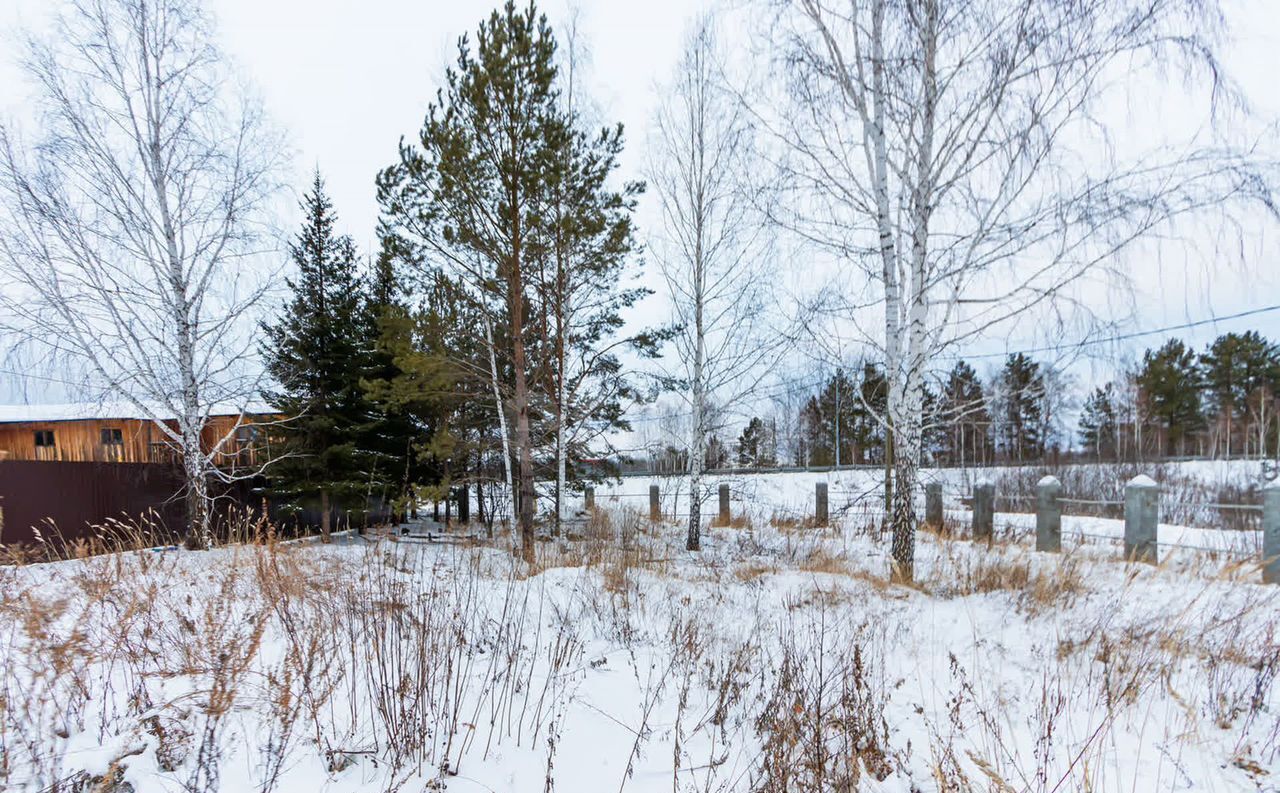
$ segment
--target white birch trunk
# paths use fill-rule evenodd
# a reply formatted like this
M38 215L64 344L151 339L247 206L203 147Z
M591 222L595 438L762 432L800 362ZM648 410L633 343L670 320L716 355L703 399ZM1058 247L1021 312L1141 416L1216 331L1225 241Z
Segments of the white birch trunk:
M487 314L484 319L486 343L489 358L491 382L501 438L501 445L505 482L508 495L508 506L506 519L512 531L517 526L515 508L515 494L511 461L511 451L507 423L501 395L498 370L491 322Z
M564 497L567 479L566 419L568 394L567 382L568 378L568 355L566 339L570 322L570 295L567 282L568 278L567 272L562 272L560 282L561 287L558 338L558 378L556 404L556 472L554 533L557 537L561 533L564 514ZM560 266L564 268L563 261Z
M695 342L692 383L693 421L693 435L690 447L690 510L686 544L686 549L692 551L700 550L701 512L703 489L703 477L707 444L705 361L705 271L699 250L695 265L694 286ZM702 232L699 222L699 238Z

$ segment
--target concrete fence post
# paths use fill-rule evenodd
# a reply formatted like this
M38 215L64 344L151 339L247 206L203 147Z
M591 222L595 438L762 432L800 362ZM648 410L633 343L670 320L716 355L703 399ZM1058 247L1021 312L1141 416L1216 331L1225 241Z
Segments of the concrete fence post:
M721 525L728 526L731 520L730 503L730 488L728 484L723 483L718 486L719 508L719 522Z
M660 503L659 486L655 484L650 486L649 493L650 520L656 522L661 519L661 510Z
M936 531L941 531L943 524L943 495L941 482L929 482L925 488L925 522Z
M993 539L994 519L994 502L995 488L992 482L984 480L975 484L973 490L973 506L972 529L974 540L985 540L989 543Z
M1280 481L1273 481L1263 488L1263 578L1265 584L1280 584Z
M584 506L587 511L594 509L595 503L595 498L594 487L588 486L584 490Z
M1159 487L1155 481L1143 474L1133 478L1125 487L1124 512L1125 523L1124 544L1124 552L1126 559L1154 564L1158 563L1158 546L1157 539Z
M818 526L826 526L829 521L828 494L828 484L824 482L817 482L815 490L815 521Z
M1037 489L1036 533L1036 551L1057 553L1061 551L1061 505L1059 500L1062 486L1059 480L1052 476L1045 476L1038 482Z

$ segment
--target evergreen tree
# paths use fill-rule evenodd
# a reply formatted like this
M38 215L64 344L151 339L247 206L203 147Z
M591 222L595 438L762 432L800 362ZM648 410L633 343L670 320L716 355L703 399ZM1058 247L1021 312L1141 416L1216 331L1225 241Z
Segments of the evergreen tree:
M299 508L318 495L323 537L329 540L331 508L364 509L369 491L372 459L362 444L376 416L360 385L370 366L369 333L355 251L351 238L334 233L335 215L319 173L302 203L304 222L289 250L298 275L286 281L293 298L280 318L263 326L267 339L262 350L268 371L280 387L266 394L268 402L289 419L278 427L269 474L272 492Z
M618 353L625 348L641 357L657 357L659 345L672 331L641 331L619 339L622 326L621 312L652 292L646 288L619 286L637 251L631 215L644 184L630 181L619 192L609 186L624 144L621 125L589 135L577 128L578 120L569 108L562 123L550 126L554 138L548 154L545 174L548 205L541 230L549 250L538 260L537 313L541 338L547 340L546 360L543 366L547 431L554 458L555 532L563 515L563 491L575 477L572 460L589 455L591 444L607 440L609 431L631 429L622 418L624 405L640 402L644 397L625 374Z
M821 466L859 464L871 459L882 460L885 433L880 422L887 396L887 383L881 370L873 364L864 364L861 379L856 381L841 368L827 380L820 391L805 402L797 417L799 446L805 451L797 463Z
M802 434L809 452L809 463L817 466L844 465L854 463L859 453L859 420L862 410L855 383L841 368L827 380L820 392L808 400L800 415Z
M1248 421L1266 417L1265 408L1274 396L1280 392L1280 348L1255 331L1230 333L1219 336L1200 356L1200 366L1208 403L1205 408L1223 424L1227 455L1240 446L1233 441L1236 434L1245 432Z
M863 365L862 377L859 386L860 398L857 404L858 411L855 416L855 439L859 453L854 461L860 463L870 460L877 462L885 462L887 434L882 422L887 415L888 393L888 381L881 367L870 362Z
M729 451L725 444L716 435L712 435L708 442L704 462L705 469L710 470L719 469L728 466L730 459ZM682 456L686 453L681 452Z
M939 420L944 429L939 440L941 458L951 464L982 464L989 461L991 442L991 418L987 406L988 400L981 381L973 368L965 361L958 361L949 373L943 389L939 407Z
M387 331L406 313L405 292L395 268L395 252L391 241L385 238L366 283L362 312L363 332L372 340L366 377L362 384L367 395L378 407L377 414L362 434L360 446L370 453L375 480L382 484L381 500L392 504L401 513L415 503L413 484L421 479L413 450L416 429L412 415L397 403L379 398L385 385L402 377L405 373L397 366L394 345Z
M776 456L774 439L770 429L760 417L753 417L744 429L737 442L738 452L738 464L743 467L758 468L770 467L776 464Z
M476 310L477 321L466 329L484 342L492 392L486 401L496 415L513 493L523 552L532 555L536 501L535 476L549 473L541 459L556 458L556 482L569 475L568 460L613 428L626 428L622 406L640 397L623 373L618 355L626 346L642 355L655 354L657 337L644 333L622 338L621 312L646 292L619 288L621 271L635 250L630 216L640 185L628 184L619 191L609 187L623 140L619 127L591 137L578 131L578 119L560 102L553 31L532 4L521 10L510 0L481 24L474 42L461 38L455 67L446 71L446 84L430 107L416 145L401 145L399 161L379 175L378 196L383 208L383 230L414 261L447 270L463 301Z
M1044 378L1039 364L1021 352L1008 357L999 377L999 394L1002 404L1002 444L1007 458L1020 461L1040 459L1044 451L1043 418Z
M1188 441L1203 427L1200 393L1200 374L1196 365L1196 355L1180 339L1171 339L1156 351L1148 350L1144 353L1143 362L1136 378L1147 417L1156 421L1163 431L1164 442L1157 452L1165 455L1175 450L1185 453Z
M1096 388L1085 401L1079 423L1079 435L1081 444L1090 455L1099 459L1112 459L1116 452L1116 437L1118 428L1115 389L1113 383L1108 383L1103 387Z

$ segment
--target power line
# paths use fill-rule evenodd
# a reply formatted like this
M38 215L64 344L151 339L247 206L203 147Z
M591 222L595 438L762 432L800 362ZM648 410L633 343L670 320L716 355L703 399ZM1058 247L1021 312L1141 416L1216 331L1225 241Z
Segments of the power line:
M84 382L74 382L62 379L30 373L21 372L5 369L0 369L0 375L7 375L20 378L27 378L65 385L74 386L83 386Z
M959 356L955 360L980 360L1005 357L1013 355L1063 351L1102 344L1129 340L1179 330L1183 330L1263 314L1280 310L1280 303L1217 317L1212 317L1174 325L1078 342L1073 344L1051 345L1020 350ZM822 385L825 378L781 380L776 388L760 395L764 398L771 398L785 393L791 388L809 389ZM57 378L4 369L0 369L0 375L28 378L65 385L80 386L84 385ZM682 412L655 416L641 416L628 419L631 423L640 423L692 417L692 412Z
M1018 355L1064 351L1102 344L1122 341L1228 321L1280 310L1280 304L1247 310L1224 316L1207 318L1174 325L1078 342L1071 344L1052 345L1006 352L974 354L967 356L955 356L954 360L980 360ZM780 380L779 387L768 393L759 395L765 399L785 393L791 387L809 389L822 385L825 379L820 377L816 380ZM655 416L643 416L627 419L633 423L640 423L692 417L692 412L682 412Z
M1072 344L1053 345L1010 352L977 354L963 357L967 359L984 359L1012 355L1062 351L1101 344L1129 340L1162 333L1193 328L1242 318L1280 310L1280 305L1272 305L1218 317L1213 317L1160 328L1134 332L1105 338L1086 340Z

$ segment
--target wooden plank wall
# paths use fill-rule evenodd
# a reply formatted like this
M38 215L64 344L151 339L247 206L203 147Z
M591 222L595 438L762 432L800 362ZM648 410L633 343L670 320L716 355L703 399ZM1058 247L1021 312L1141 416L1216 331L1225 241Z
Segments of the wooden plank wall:
M0 459L19 461L108 462L140 463L145 462L175 462L179 457L170 447L164 433L150 421L135 419L86 419L60 421L0 423ZM252 427L253 419L248 417L240 438L228 440L214 462L220 467L245 467L255 465L266 459L267 432L265 427ZM208 451L236 426L237 416L215 416L210 419L202 434L202 444ZM36 431L53 431L55 444L52 449L35 446ZM118 445L103 445L102 430L120 429L122 443Z

